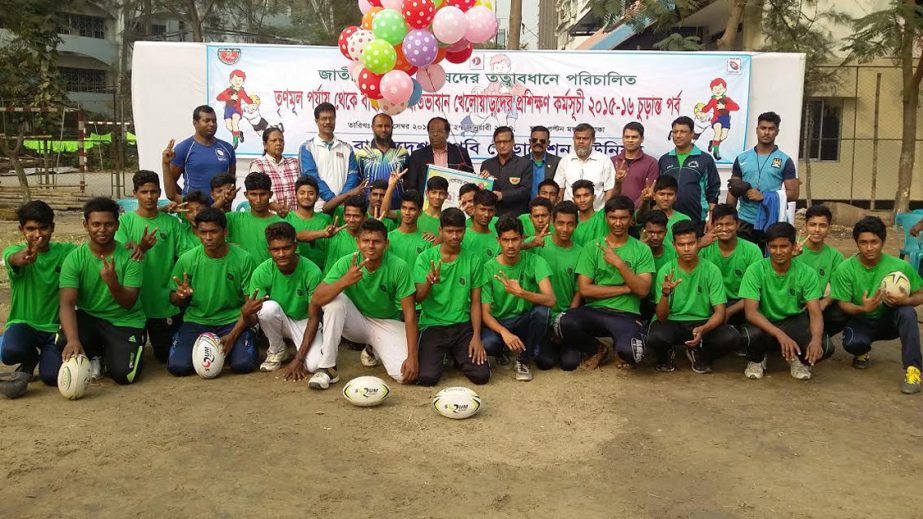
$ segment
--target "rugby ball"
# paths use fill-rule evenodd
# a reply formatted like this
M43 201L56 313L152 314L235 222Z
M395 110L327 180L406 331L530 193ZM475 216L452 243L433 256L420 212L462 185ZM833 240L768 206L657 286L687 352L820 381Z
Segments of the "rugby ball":
M370 407L379 405L390 395L390 388L384 381L377 377L371 376L360 376L349 381L343 388L343 395L346 400L354 405L362 407Z
M71 357L63 363L59 370L57 381L57 385L61 395L70 400L76 400L82 398L86 393L92 377L92 370L90 360L84 355L77 355Z
M450 387L442 390L433 397L432 401L433 407L437 413L445 417L453 419L463 419L471 417L478 413L481 407L481 400L478 394L469 388L463 387Z
M893 297L897 297L901 295L910 295L910 282L908 277L903 272L895 271L885 276L880 283L880 288L884 294Z
M196 340L193 346L192 357L192 363L197 374L203 378L210 379L217 377L220 373L223 367L225 359L219 337L213 333L207 332L200 335Z

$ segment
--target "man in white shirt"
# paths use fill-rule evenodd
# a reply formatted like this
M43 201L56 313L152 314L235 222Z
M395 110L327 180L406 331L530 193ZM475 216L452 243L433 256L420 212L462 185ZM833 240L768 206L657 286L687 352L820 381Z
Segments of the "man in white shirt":
M354 152L350 145L334 136L336 117L335 107L329 103L322 103L315 108L314 114L318 129L318 135L302 144L299 150L299 160L302 176L313 176L318 181L319 195L315 210L320 210L325 202L358 186L361 181Z
M614 194L615 178L615 172L612 162L609 157L593 148L595 141L595 128L587 123L581 123L574 128L573 135L574 144L573 150L561 159L554 180L561 187L561 200L572 200L571 185L578 180L589 180L594 184L595 192L600 194L594 202L594 209L599 211Z

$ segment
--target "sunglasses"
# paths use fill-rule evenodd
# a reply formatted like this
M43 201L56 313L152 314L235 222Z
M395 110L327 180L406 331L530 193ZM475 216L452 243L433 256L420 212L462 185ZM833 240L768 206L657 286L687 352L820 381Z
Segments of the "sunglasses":
M533 144L545 144L549 141L546 139L531 138L530 141Z

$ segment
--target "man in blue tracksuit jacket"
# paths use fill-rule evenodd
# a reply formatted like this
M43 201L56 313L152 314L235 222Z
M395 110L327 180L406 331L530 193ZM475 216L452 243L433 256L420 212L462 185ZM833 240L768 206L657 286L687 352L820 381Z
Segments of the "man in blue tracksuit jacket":
M695 223L700 234L703 232L705 223L713 206L717 204L720 191L720 179L716 165L711 155L703 152L693 144L694 123L690 117L682 116L672 122L672 139L676 148L659 158L659 175L670 175L678 180L678 192L674 209L686 215Z

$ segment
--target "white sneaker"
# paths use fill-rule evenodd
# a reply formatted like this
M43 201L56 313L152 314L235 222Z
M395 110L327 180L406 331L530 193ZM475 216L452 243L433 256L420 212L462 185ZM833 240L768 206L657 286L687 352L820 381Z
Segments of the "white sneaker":
M90 358L91 375L92 381L97 381L103 378L105 375L101 357L97 357Z
M796 357L793 360L789 361L790 367L790 372L791 376L797 380L809 380L812 376L811 372L810 367L804 364Z
M267 356L265 360L260 366L260 371L265 372L271 372L279 369L283 363L289 360L289 354L287 349L284 349L277 353L267 353Z
M533 376L531 371L528 365L516 359L515 363L514 368L516 380L521 381L529 381L533 380Z
M763 361L758 363L750 361L747 366L744 372L745 377L749 379L762 379L766 366L766 362L765 357Z
M371 346L366 346L366 348L361 352L360 357L360 361L363 366L368 367L375 367L379 365L379 360L376 356Z
M330 385L339 381L339 377L335 368L321 368L310 378L308 386L313 389L328 389Z

